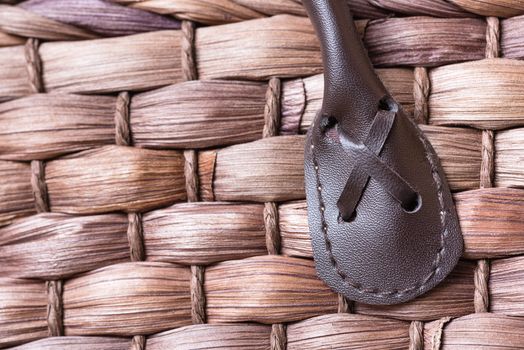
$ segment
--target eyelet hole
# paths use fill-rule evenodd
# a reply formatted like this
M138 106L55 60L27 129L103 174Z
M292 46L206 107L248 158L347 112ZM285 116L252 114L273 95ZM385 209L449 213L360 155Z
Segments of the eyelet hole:
M395 100L391 97L391 96L387 95L381 98L378 104L378 105L379 110L381 110L393 112L398 112L399 107Z
M329 139L336 141L338 140L338 128L337 130L338 121L335 117L331 116L325 115L320 120L319 124L321 133Z
M338 120L335 117L326 115L322 117L320 121L320 127L322 131L322 132L326 133L327 132L331 129L336 128L334 127L338 124Z
M345 219L339 211L338 219L338 223L340 224L345 223L349 223L355 220L355 219L357 215L357 211L355 210L354 210L350 217L346 218Z
M409 214L415 213L419 211L422 205L422 199L420 195L420 194L417 193L417 196L412 199L409 203L402 205L401 206L403 210L407 213L411 213Z

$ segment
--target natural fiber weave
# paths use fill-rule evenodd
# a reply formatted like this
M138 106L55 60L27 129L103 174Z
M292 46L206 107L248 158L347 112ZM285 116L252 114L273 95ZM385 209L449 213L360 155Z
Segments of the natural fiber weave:
M297 349L524 349L524 26L524 5L518 0L352 0L347 2L358 19L357 26L380 78L428 137L439 156L453 193L465 241L465 254L453 273L432 291L408 303L390 306L372 306L351 302L334 293L316 277L307 224L303 171L303 137L321 104L323 89L322 64L318 40L299 0L112 0L32 0L0 2L0 150L0 348L37 349Z

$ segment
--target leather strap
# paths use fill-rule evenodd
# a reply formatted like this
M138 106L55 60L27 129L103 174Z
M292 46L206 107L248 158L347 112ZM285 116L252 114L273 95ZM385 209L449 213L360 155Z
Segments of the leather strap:
M302 0L319 37L323 56L325 81L322 107L308 131L305 144L304 164L309 227L316 267L319 275L331 288L349 299L371 304L393 304L410 300L434 287L448 275L461 256L463 244L456 212L451 194L437 156L422 132L388 93L376 75L357 32L346 1L342 0Z
M354 153L361 162L358 169L352 171L347 180L346 185L337 203L341 218L348 222L354 214L362 193L369 179L370 173L374 173L374 177L405 208L413 207L418 195L406 181L383 163L373 157L381 151L392 125L395 113L398 107L374 72L358 34L347 5L344 1L336 0L325 1L316 0L303 2L307 10L320 38L325 70L324 98L322 108L323 113L336 118L339 137L347 152ZM357 153L359 142L349 140L359 140L354 134L354 130L366 130L371 123L373 125L367 139L362 143L370 148L371 152L366 155L367 150L363 149ZM352 113L360 112L368 115L361 118L352 118L352 124L348 123L348 110ZM391 125L383 124L382 113L392 113ZM379 164L378 168L369 164L370 162ZM359 94L354 99L347 96L355 96L355 91ZM389 112L382 108L388 107ZM371 121L367 125L366 120ZM352 45L348 46L349 41Z
M323 114L336 117L340 126L342 125L344 116L350 111L370 111L369 120L372 119L382 101L388 98L388 92L376 75L370 62L353 21L347 2L342 0L315 0L303 2L314 25L321 43L324 68L329 68L324 70L324 98L322 108ZM352 129L366 128L370 125L362 124L358 123L344 129L350 134ZM352 43L352 47L347 46L348 42ZM352 95L356 98L347 98ZM358 91L357 97L354 92Z

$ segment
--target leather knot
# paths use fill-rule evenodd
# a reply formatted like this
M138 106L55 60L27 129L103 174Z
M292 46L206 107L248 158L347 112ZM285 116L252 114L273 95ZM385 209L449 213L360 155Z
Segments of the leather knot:
M379 110L376 114L368 134L363 142L352 138L343 130L337 126L337 132L340 143L345 151L348 152L355 161L355 166L349 171L349 175L344 189L337 203L340 213L340 217L345 221L349 221L354 217L356 208L370 177L377 181L406 211L411 212L415 211L421 206L421 200L419 195L405 179L379 157L388 136L393 126L396 116L396 111Z

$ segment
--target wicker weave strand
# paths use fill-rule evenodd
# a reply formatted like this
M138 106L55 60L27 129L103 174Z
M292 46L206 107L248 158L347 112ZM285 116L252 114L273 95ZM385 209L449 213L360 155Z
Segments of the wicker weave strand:
M205 267L201 266L193 265L191 267L191 281L190 285L191 297L191 316L193 324L202 324L206 322L206 299L204 289ZM197 155L194 150L188 150L184 152L185 161L185 165L184 169L186 182L186 188L189 202L195 202L199 200L198 189L198 176Z
M270 342L270 349L273 350L286 350L287 346L286 347L287 342L286 325L280 324L273 324L271 329Z
M206 322L205 300L204 283L205 269L203 266L199 266L191 265L191 282L190 286L191 292L191 315L193 324L202 324Z
M485 20L487 21L486 40L486 58L494 58L499 57L500 47L500 20L496 17L489 17Z
M266 101L264 109L264 124L262 136L266 138L277 136L279 132L281 88L281 80L273 76L269 81L265 97ZM281 239L279 227L279 221L278 208L276 202L265 202L263 211L265 231L266 243L268 254L273 255L279 255L281 247ZM270 345L270 350L285 350L287 342L286 325L282 324L273 324L271 328Z
M120 92L117 97L114 117L115 125L115 141L117 145L124 146L132 146L132 141L130 123L130 113L129 109L130 101L130 96L128 92Z
M46 285L48 301L47 310L47 316L48 330L49 336L59 336L63 335L63 305L62 301L63 281L48 281Z
M441 349L443 333L444 328L446 324L452 320L452 318L450 317L444 317L437 321L436 329L431 340L431 350L439 350Z
M195 58L195 26L193 22L189 21L183 21L181 26L182 34L181 50L182 50L181 64L182 70L182 79L185 81L198 80L198 73ZM191 316L193 324L202 324L206 322L206 302L204 289L205 267L201 266L191 265L191 281L190 285L191 299ZM184 173L186 185L187 198L188 202L195 202L199 201L198 156L196 150L186 150L184 153Z
M26 41L25 50L26 65L29 81L30 91L33 93L39 93L44 91L42 80L42 65L38 51L39 46L39 42L37 39L30 38ZM49 212L49 206L47 188L45 181L45 164L40 161L31 161L31 184L37 212Z
M182 37L181 47L182 51L182 57L181 61L183 80L187 81L196 80L198 79L198 74L195 59L194 43L195 39L195 26L193 22L189 21L183 21L181 27L183 36Z
M131 261L144 261L145 259L144 245L143 240L143 236L142 215L139 213L128 213L128 225L127 234L130 250Z
M280 79L274 77L270 79L266 93L266 102L264 112L264 120L263 137L266 138L272 137L278 135L279 129L280 109L281 84ZM280 234L278 226L278 210L277 205L273 202L266 202L264 208L264 219L266 234L266 242L268 253L272 255L278 255L280 252Z
M130 251L130 255L131 261L136 262L145 260L145 251L143 239L143 230L142 215L139 213L128 213L128 222L127 235ZM132 338L130 350L144 350L146 345L146 336L137 335ZM123 138L119 140L125 141L127 139ZM117 145L119 139L117 137Z
M484 130L482 134L482 159L481 163L480 184L480 188L489 188L493 187L493 180L495 164L494 163L495 148L494 147L494 132L491 130Z
M33 93L43 92L42 73L42 67L40 57L38 53L39 42L37 39L29 38L26 43L25 48L26 65L29 81L30 91ZM39 161L31 161L31 183L33 191L33 195L35 200L35 205L37 212L49 212L49 207L47 189L45 182L45 166L43 162Z
M134 336L132 339L131 343L130 350L145 350L146 348L146 337L144 336Z
M429 115L428 99L430 91L430 81L426 67L416 67L414 70L414 88L413 92L415 105L414 106L414 118L417 123L422 124L427 124Z
M480 313L489 311L489 288L490 266L489 260L485 259L477 260L477 266L475 270L474 279L475 290L474 297L474 302L475 312ZM491 130L483 130L482 135L482 156L480 178L480 188L490 188L493 186L494 166L494 132ZM495 58L499 56L500 48L500 24L498 18L494 17L487 17L486 40L486 58Z
M184 166L184 172L186 183L186 189L188 200L188 202L195 202L199 201L199 188L198 165L198 156L196 150L184 150L184 157L185 161Z
M475 290L474 299L475 312L480 313L489 311L489 287L490 265L489 260L485 259L482 259L477 262L477 266L475 270L474 279Z
M264 112L264 118L265 122L263 132L263 138L268 137L277 136L279 132L280 126L280 113L281 83L280 79L274 77L269 80L268 88L266 94L266 102Z
M26 43L25 48L25 52L26 64L29 82L30 91L33 93L39 93L44 92L44 87L42 79L42 64L38 50L40 44L39 39L29 38Z
M31 184L32 190L36 211L39 213L45 212L49 212L49 203L48 199L47 186L45 180L45 162L35 160L31 162Z
M475 289L474 300L475 312L487 312L489 309L489 285L490 267L489 260L485 259L482 259L477 261L477 267L475 271L474 280ZM484 130L482 134L482 157L480 179L480 188L489 188L493 186L494 163L494 133L490 130Z
M59 280L55 281L50 281L46 282L47 299L47 316L48 332L49 336L59 336L63 335L63 305L62 300L63 282ZM25 50L25 55L30 91L33 93L39 93L44 92L44 87L42 77L42 64L38 50L40 44L38 39L30 38L26 41ZM49 212L50 208L45 177L45 164L41 161L33 160L31 163L31 183L34 199L36 209L38 213Z
M266 244L269 255L276 255L280 254L280 243L281 239L278 224L279 220L278 215L278 209L276 203L272 202L266 202L264 205L264 219L266 235Z
M354 301L348 300L344 295L340 294L338 294L338 308L337 312L340 313L354 313Z
M424 323L420 321L412 321L410 325L409 332L410 341L409 350L423 350L424 346Z

